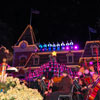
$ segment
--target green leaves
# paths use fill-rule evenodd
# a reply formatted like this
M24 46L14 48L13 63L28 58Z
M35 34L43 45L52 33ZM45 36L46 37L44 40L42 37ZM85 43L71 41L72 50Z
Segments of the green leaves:
M15 98L13 97L11 97L10 100L15 100Z
M7 88L6 87L6 84L5 83L1 83L0 81L0 90L3 89Z
M8 83L1 83L0 81L0 90L3 89L4 91L2 92L6 93L10 88L11 87L15 88L14 87L16 86L16 82L12 81L11 83L11 81Z

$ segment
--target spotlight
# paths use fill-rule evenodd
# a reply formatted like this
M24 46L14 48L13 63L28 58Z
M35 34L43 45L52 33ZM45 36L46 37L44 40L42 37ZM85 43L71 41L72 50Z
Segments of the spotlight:
M69 46L68 47L67 45L66 50L69 50Z
M78 48L77 44L76 46L75 44L74 49L77 50Z
M88 63L91 65L93 65L93 62L91 61Z

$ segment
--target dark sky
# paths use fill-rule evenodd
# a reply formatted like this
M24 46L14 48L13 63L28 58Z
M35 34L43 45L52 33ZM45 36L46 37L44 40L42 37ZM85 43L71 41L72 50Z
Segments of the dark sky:
M100 5L99 0L56 0L58 1L52 0L32 0L31 2L27 0L27 2L22 2L17 0L12 2L9 1L9 3L1 3L2 6L0 6L0 35L1 33L0 40L0 44L6 46L7 48L11 48L17 41L19 37L29 23L30 21L30 9L32 8L40 11L40 14L38 15L32 14L32 26L35 32L35 37L36 35L37 42L46 43L51 42L60 42L64 41L64 42L72 40L80 45L80 47L84 47L85 42L90 39L89 38L88 26L90 26L96 29L97 31L97 33L95 34L91 34L92 40L97 39L98 35L99 37L100 29L100 23L99 25L100 17Z

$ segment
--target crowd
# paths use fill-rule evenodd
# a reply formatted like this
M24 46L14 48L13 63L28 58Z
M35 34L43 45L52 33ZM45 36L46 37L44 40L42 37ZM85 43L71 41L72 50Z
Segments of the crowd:
M43 78L37 79L38 89L40 93L41 93L44 98L44 100L64 100L66 97L66 100L70 100L69 99L70 96L71 100L100 100L100 75L94 70L92 70L92 75L91 73L87 73L89 71L85 70L86 72L86 73L80 74L78 75L80 76L74 77L70 75L68 71L64 70L62 73L62 75L58 77L59 76L50 77L52 78L48 79L44 76L41 77ZM20 81L23 83L27 86L28 86L28 83L25 81ZM5 75L6 70L3 69L3 73L1 74ZM83 71L84 68L81 67L80 70L80 72ZM6 62L2 63L5 64L5 63ZM3 66L4 68L4 65Z
M72 100L100 100L100 78L99 74L95 72L92 74L83 75L76 77L72 78L67 72L68 71L63 71L62 76L58 77L54 77L47 81L47 80L44 75L39 82L38 82L41 89L41 94L43 95L44 99L45 100L69 100L68 96L66 95L70 95L71 98L72 96ZM72 91L72 95L71 93ZM64 99L65 98L67 99Z

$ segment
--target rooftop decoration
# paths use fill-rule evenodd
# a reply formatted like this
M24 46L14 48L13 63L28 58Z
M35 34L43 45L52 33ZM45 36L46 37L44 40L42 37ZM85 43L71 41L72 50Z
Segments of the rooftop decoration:
M46 51L44 52L49 51L61 51L68 50L66 51L71 50L78 50L79 48L79 46L73 43L72 40L69 42L67 41L65 44L63 41L60 43L56 42L58 43L54 43L54 41L51 45L50 41L48 44L43 43L45 44L39 44L39 47L40 51L43 51L41 52Z
M52 53L52 56L56 56L57 54L54 50Z

